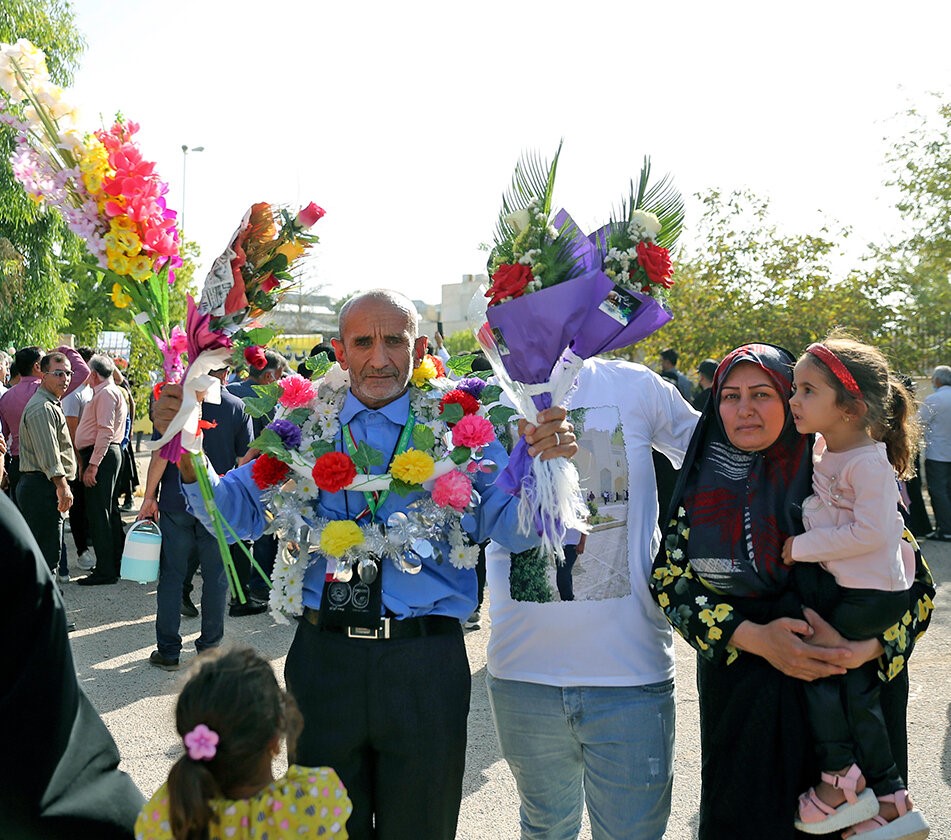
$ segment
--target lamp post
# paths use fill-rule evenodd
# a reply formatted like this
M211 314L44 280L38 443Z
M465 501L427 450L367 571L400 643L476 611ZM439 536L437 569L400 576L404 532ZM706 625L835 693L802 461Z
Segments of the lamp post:
M187 156L189 152L200 152L204 151L204 146L188 147L186 143L181 146L183 157L182 199L181 218L180 229L184 234L185 212L186 186L186 176Z

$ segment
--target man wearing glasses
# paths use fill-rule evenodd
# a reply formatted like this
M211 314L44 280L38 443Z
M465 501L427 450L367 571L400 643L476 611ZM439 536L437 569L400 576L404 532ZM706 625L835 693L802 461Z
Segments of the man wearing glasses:
M64 353L54 352L41 358L39 385L24 409L19 428L19 461L20 477L16 488L18 505L43 554L51 573L55 573L63 537L63 515L69 511L73 498L67 482L76 477L76 459L60 400L70 387L72 375L71 363Z

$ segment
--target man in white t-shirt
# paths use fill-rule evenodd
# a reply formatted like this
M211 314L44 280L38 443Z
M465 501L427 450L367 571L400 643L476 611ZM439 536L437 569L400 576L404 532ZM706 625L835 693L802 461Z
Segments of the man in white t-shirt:
M648 592L648 577L660 540L652 449L658 450L679 468L699 416L672 386L639 364L588 359L567 405L580 450L576 460L585 497L609 498L592 517L592 530L572 570L574 600L560 601L554 567L549 568L549 603L513 601L510 585L511 559L502 547L490 543L487 555L491 632L487 655L489 699L502 751L516 780L520 796L521 838L573 840L580 830L583 804L587 805L594 839L662 839L670 812L674 737L673 641L670 628Z

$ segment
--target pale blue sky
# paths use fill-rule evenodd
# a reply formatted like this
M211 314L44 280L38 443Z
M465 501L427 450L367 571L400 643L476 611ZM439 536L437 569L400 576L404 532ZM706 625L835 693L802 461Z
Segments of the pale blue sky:
M858 240L879 239L897 219L884 188L886 137L897 131L891 117L932 90L949 91L951 52L947 48L951 9L947 3L817 2L604 2L596 5L488 0L467 4L439 2L260 2L204 0L73 0L78 22L89 44L75 87L90 127L120 111L143 126L139 141L170 184L170 203L181 210L184 144L206 148L188 156L185 228L203 249L202 276L252 201L316 202L326 209L313 277L335 296L370 284L394 287L429 302L439 302L439 286L485 269L478 243L490 239L503 190L521 150L534 147L549 155L565 137L556 197L586 229L602 224L649 153L657 174L670 170L682 192L748 187L772 199L778 221L792 231L815 230L827 214L855 227Z

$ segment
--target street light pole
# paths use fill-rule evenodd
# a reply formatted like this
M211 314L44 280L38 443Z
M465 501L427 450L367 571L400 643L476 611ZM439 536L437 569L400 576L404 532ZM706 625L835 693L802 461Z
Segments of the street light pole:
M181 233L184 233L185 216L186 182L186 178L187 168L186 170L188 152L200 152L204 151L204 146L188 147L186 143L181 146L183 157L182 199L180 226Z

